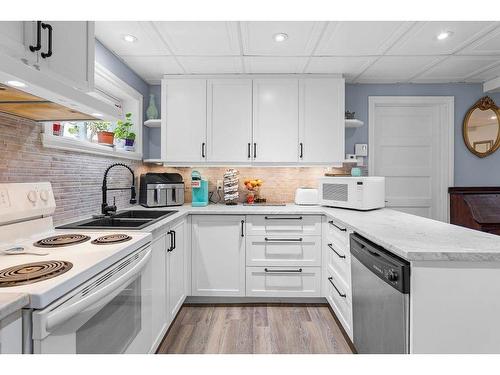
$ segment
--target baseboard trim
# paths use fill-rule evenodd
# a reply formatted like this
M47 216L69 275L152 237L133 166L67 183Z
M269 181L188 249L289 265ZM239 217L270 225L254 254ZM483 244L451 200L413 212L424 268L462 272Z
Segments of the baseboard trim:
M317 304L326 305L328 304L326 298L322 297L224 297L202 296L188 296L183 304L191 305L200 304L237 304L241 305L248 304Z

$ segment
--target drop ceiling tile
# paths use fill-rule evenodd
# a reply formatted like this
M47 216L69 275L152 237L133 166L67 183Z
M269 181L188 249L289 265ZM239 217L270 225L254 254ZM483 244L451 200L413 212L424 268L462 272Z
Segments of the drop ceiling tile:
M249 22L240 22L244 55L263 56L309 56L315 47L325 24L324 22L308 22L302 21L288 22L282 21L278 22L262 21L253 21ZM284 42L275 42L274 35L278 33L286 33L288 37Z
M172 53L176 55L190 55L194 56L217 55L240 55L240 46L239 46L237 22L203 21L195 22L179 21L171 22L163 21L161 22L153 22L155 27L171 49Z
M305 73L323 73L328 74L339 73L344 75L347 79L352 78L358 75L372 63L377 57L337 57L323 56L321 57L311 57L305 69Z
M138 74L147 81L160 80L164 74L184 74L184 71L173 56L123 56L125 63L133 69Z
M450 21L445 22L437 21L430 21L428 22L419 22L394 45L387 53L389 55L446 55L454 53L492 29L495 24L494 22ZM442 40L437 40L437 35L444 31L450 31L453 33L449 38Z
M498 58L486 56L450 56L412 80L415 82L455 82L474 81L474 79L468 80L469 77L476 76L480 73L494 66L498 66L500 62Z
M302 73L304 69L308 59L307 57L244 57L245 73L284 73L282 74L291 73Z
M188 56L190 57L181 56L177 58L179 62L184 68L188 74L220 74L243 73L243 66L242 57L238 56L225 56L221 57L217 56Z
M406 82L422 71L436 63L442 58L435 56L382 56L364 71L360 76L356 78L356 82L377 83L389 83Z
M324 34L319 43L314 55L337 56L353 56L376 55L382 54L405 32L412 26L413 22L379 21L343 21L341 22L329 22Z
M96 38L100 41L109 49L118 55L166 55L170 54L169 50L159 37L150 22L126 21L127 22L117 21L95 21L95 32ZM138 39L132 43L123 40L123 35L133 35Z
M478 54L479 55L500 55L500 26L494 30L490 32L476 41L459 52L459 54L472 55ZM500 25L500 22L496 22L497 25Z

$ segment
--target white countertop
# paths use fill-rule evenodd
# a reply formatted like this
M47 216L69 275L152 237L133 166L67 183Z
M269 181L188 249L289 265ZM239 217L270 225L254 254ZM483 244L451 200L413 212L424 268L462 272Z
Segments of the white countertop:
M151 232L190 214L228 214L241 215L264 214L312 214L325 215L335 219L347 227L401 257L410 261L442 260L447 261L500 261L500 236L490 234L384 208L367 212L318 206L299 206L291 203L284 206L228 206L221 204L214 204L204 207L194 207L186 204L178 207L150 208L164 210L178 210L178 212L144 229ZM135 206L131 209L148 209L141 206Z
M29 295L25 293L0 293L0 320L4 319L11 314L21 309L29 304Z

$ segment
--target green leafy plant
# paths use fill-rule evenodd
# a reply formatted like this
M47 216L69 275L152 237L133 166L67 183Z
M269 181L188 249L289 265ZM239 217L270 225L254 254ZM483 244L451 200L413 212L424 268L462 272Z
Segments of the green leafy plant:
M90 132L90 139L91 141L98 132L109 131L110 126L110 122L102 121L89 121L91 122L87 122L87 128Z
M125 114L125 121L119 120L117 123L114 134L115 134L115 138L120 139L135 139L135 135L131 130L134 124L133 125L132 118L132 112L131 114L130 112Z

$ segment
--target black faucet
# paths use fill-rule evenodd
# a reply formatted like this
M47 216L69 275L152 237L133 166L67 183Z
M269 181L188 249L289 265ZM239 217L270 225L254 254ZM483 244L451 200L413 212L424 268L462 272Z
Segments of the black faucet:
M116 163L109 166L106 170L104 174L103 182L102 187L102 214L106 216L110 216L116 213L117 209L114 203L111 207L107 203L107 190L129 190L130 188L131 193L130 204L136 204L137 202L136 198L135 181L135 176L133 170L128 166L122 163ZM116 166L120 166L124 167L128 169L132 175L132 184L130 187L118 188L107 188L107 176L111 168L116 167Z

